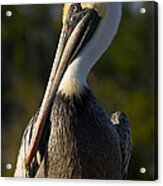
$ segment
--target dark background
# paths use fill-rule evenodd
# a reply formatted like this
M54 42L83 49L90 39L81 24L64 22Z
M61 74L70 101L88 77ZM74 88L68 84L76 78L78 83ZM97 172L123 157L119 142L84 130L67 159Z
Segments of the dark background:
M132 159L129 171L129 179L153 180L156 173L155 170L155 163L158 159L155 155L156 142L154 135L156 132L157 123L155 122L154 91L154 68L156 64L154 62L154 29L155 25L154 18L154 2L149 2L143 3L138 2L134 3L123 3L123 15L119 30L109 50L105 53L89 75L88 81L91 88L98 99L104 106L109 114L118 110L124 111L127 114L131 124L133 141L133 152ZM2 155L2 176L12 176L15 167L16 159L23 131L29 120L40 105L48 79L61 28L61 23L62 5L17 5L11 6L2 6L2 88ZM6 163L11 163L13 166L11 170L6 170ZM145 167L147 171L144 175L140 173L140 167ZM141 15L139 11L141 7L146 8L146 13ZM12 17L5 16L8 10L12 11Z

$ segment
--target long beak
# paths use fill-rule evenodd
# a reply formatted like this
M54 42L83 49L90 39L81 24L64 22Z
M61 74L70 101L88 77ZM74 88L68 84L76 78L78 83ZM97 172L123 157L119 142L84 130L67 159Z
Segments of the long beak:
M58 88L63 76L65 71L68 66L73 60L81 49L86 43L92 35L99 20L99 18L95 12L92 9L85 11L85 13L80 16L81 18L73 27L67 24L66 22L63 26L59 42L58 47L54 61L50 76L44 97L42 102L37 120L34 126L34 134L32 137L28 152L27 153L25 163L25 167L27 171L28 171L30 163L35 155L38 149L47 118L49 112L53 101L57 92Z

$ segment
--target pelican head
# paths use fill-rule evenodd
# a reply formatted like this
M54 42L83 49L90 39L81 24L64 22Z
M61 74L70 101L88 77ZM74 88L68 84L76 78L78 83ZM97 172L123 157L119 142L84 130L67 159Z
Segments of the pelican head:
M59 91L63 92L65 94L70 96L74 94L79 96L84 86L87 86L86 80L89 73L91 69L101 56L106 50L111 43L118 29L121 17L121 3L68 3L64 5L63 12L63 27L64 33L68 34L69 41L75 38L78 40L75 42L72 40L72 44L66 41L68 48L74 48L71 55L73 55L65 72L59 87ZM73 25L71 27L72 31L68 31L69 24ZM61 39L61 43L62 43L64 39ZM59 52L61 50L59 46Z
M119 24L121 16L121 3L115 2L113 3L68 3L64 5L63 12L63 25L54 61L49 80L48 84L36 123L35 124L35 134L32 140L27 156L26 161L26 166L30 163L36 152L38 148L39 143L46 119L50 109L53 100L57 93L60 92L66 95L70 96L74 95L79 96L82 92L83 87L87 85L86 80L87 76L91 69L100 57L108 47L112 41L117 31Z

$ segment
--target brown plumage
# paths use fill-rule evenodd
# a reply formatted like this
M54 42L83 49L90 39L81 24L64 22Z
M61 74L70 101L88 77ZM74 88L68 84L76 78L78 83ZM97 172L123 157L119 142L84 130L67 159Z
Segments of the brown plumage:
M128 169L131 157L132 151L132 144L131 131L130 124L129 124L127 116L126 117L125 113L119 111L114 113L111 116L111 120L115 127L117 132L118 132L120 139L120 144L122 156L122 178L125 179L127 178L128 173Z
M72 178L113 179L122 179L126 177L131 151L131 143L125 137L131 135L128 133L129 127L127 120L123 121L126 118L124 114L122 119L118 117L120 124L113 125L103 108L98 102L90 90L85 88L80 98L75 97L66 97L59 93L54 100L50 116L47 121L46 126L46 131L41 139L43 139L38 151L40 157L36 156L33 161L29 170L29 174L25 173L23 161L21 161L21 166L16 171L15 176L20 176L19 171L23 172L21 176L34 177ZM23 135L22 146L27 142L27 132L30 137L33 133L30 129L34 124L37 117L37 113L34 119L32 119ZM28 149L28 145L20 152L19 156L25 155Z

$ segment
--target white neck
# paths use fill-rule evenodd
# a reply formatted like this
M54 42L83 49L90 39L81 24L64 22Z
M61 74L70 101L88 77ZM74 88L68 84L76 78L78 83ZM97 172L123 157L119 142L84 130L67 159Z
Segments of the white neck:
M74 60L69 66L66 71L59 87L59 90L67 95L80 95L81 90L83 86L87 86L86 80L89 73L91 69L97 61L106 50L111 43L117 31L120 22L121 16L121 4L119 3L106 3L105 5L106 9L107 9L105 14L101 19L96 31L91 39L85 46L82 50Z

